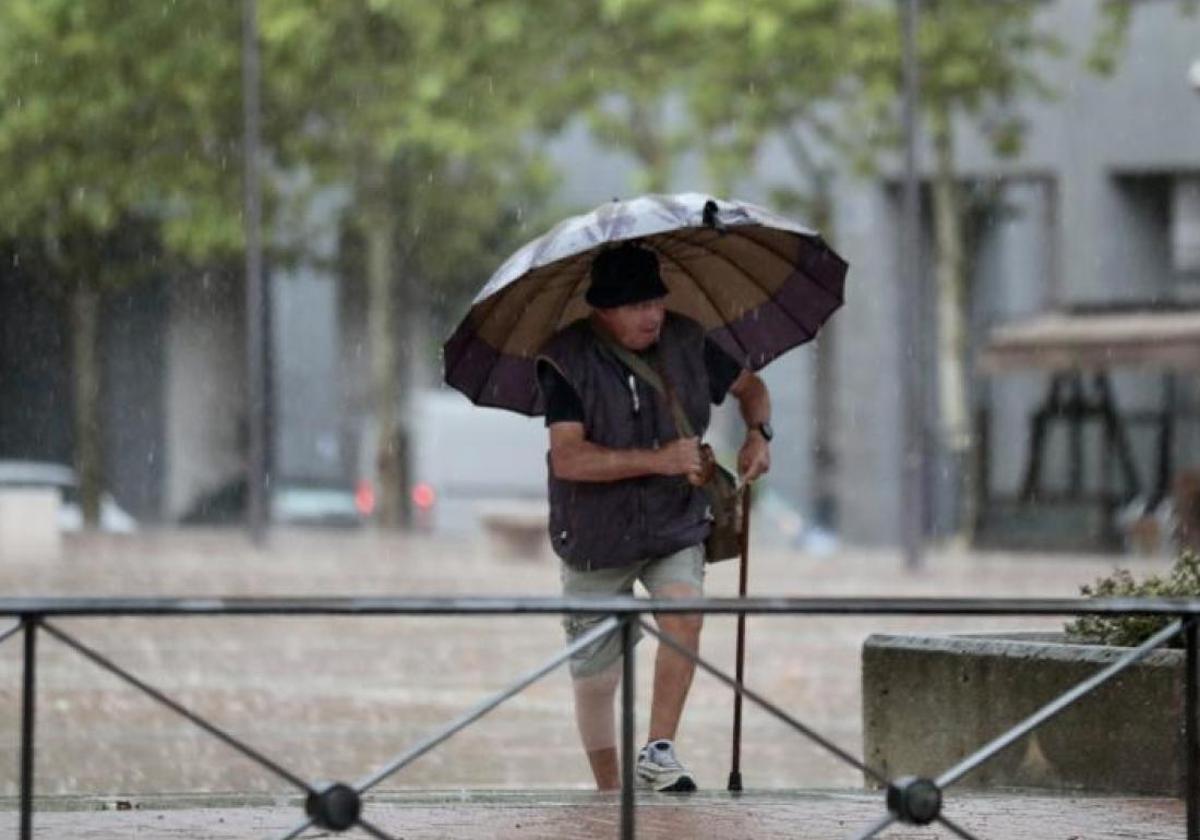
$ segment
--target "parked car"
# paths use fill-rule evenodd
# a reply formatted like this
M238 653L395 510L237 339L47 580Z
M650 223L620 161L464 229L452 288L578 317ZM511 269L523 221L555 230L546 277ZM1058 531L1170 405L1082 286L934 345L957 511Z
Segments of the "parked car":
M28 488L55 488L61 493L58 520L60 530L66 532L77 532L83 529L83 515L80 502L78 481L74 470L68 466L52 462L16 460L0 460L0 489L7 487ZM131 533L137 530L138 524L132 516L123 510L109 491L102 490L100 499L99 530L112 533Z
M365 522L371 511L350 487L335 482L315 481L276 480L269 489L271 523L284 525L355 527ZM244 522L247 502L247 485L244 477L238 476L198 498L181 518L181 524L232 525Z

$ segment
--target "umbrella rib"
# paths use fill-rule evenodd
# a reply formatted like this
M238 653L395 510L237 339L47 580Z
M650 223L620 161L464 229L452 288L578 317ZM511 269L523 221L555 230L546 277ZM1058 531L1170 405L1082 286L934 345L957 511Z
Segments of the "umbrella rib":
M553 323L556 327L579 285L579 280L569 284L564 284L567 291L554 315ZM506 334L510 337L519 333L524 311L522 311L511 321ZM526 310L532 301L539 295L536 292L531 296L524 301ZM583 254L578 254L562 262L581 262L580 258ZM507 289L513 289L523 284L519 281L510 285ZM502 355L506 353L503 342L500 347L496 348ZM520 355L524 358L524 354L506 354L509 355ZM525 280L533 280L528 276ZM556 329L551 332L553 336Z
M476 336L495 351L497 355L489 367L485 376L480 380L481 384L478 391L469 397L474 401L478 401L485 390L493 372L501 359L507 355L504 346L494 347L487 341L478 336L478 330ZM521 284L518 280L497 291L491 298L476 305L481 306L490 301L491 305L491 311L501 307L504 298L511 294ZM569 303L578 284L578 282L570 286L567 294L555 318L555 324ZM456 359L453 368L447 371L446 378L462 363L463 357ZM510 328L510 334L515 333L520 320L519 315ZM485 315L480 321L487 320Z
M731 231L737 233L745 240L762 250L795 267L794 261L781 254L767 243L751 235L751 231L758 226L746 226L744 230L732 227ZM814 275L804 272L805 276L811 279L812 283L840 304L844 304L844 297L836 294ZM793 234L805 239L813 237L807 237L801 234Z
M729 333L742 351L745 358L749 360L750 354L742 340L734 331L731 324L726 319L720 308L703 283L677 259L660 248L659 252L688 277L699 290L717 315L721 325L729 327ZM670 238L664 235L664 241Z
M773 302L775 293L765 287L755 279L753 275L743 269L721 252L702 243L679 236L675 231L666 236L673 238L678 238L681 242L694 247L721 260L740 274L748 279L751 284L764 294L767 303ZM794 263L780 256L770 249L765 249L786 265L794 267ZM761 244L754 240L742 235L742 238L756 245ZM730 235L735 231L730 231L724 235Z
M726 256L717 250L689 240L683 239L687 244L692 245L718 258L748 279L750 283L767 297L763 305L772 305L786 315L788 319L798 326L806 337L805 341L810 340L815 334L792 313L788 308L781 305L775 300L776 293L769 290L756 280L752 274L740 268ZM760 245L757 241L743 235L742 238L755 244ZM736 336L733 331L732 322L729 322L730 334ZM783 261L794 268L794 264L790 261ZM778 256L772 250L766 249L774 255ZM730 235L734 232L731 231L725 235Z
M736 234L744 241L771 255L795 271L801 271L793 259L781 254L766 243L750 235L750 231L760 225L748 225L729 228L726 235ZM837 295L815 276L803 270L804 275L815 286L834 300L840 305L844 303L844 297ZM726 261L731 262L718 251L700 242L680 237L685 242L707 253L720 257ZM766 294L769 300L774 298L774 293L763 288L761 284L754 281L752 275L746 274L756 286ZM792 234L799 237L806 238L801 234Z
M574 296L575 292L581 283L577 280L568 287L567 293L559 306L554 318L554 323L557 332L557 325L562 317ZM579 262L584 262L583 260L577 259L582 255L576 255L575 259ZM587 277L586 270L583 277Z
M480 312L476 317L480 324L486 321L491 312L499 306L502 298L508 294L515 284L511 284L502 288L486 299L475 304L465 317L468 322L475 313ZM444 379L449 380L463 362L466 354L460 354L454 361L453 367L447 368L444 374ZM472 402L476 401L487 382L496 363L494 361L488 370L488 374L481 381L480 391L472 395L468 395ZM473 338L479 338L478 327L472 330ZM486 311L475 310L475 307L486 307ZM502 354L502 350L498 348L493 349Z
M467 395L472 402L477 402L487 383L496 364L494 360L488 368L488 374L481 379L479 388L472 394ZM446 370L444 377L446 380L450 380L461 364L465 361L467 354L463 353L455 359L453 367ZM477 330L472 338L480 341Z
M780 254L766 243L749 234L755 226L729 228L729 233L736 234L744 241L775 257L796 271L800 271L812 284L823 292L840 306L844 304L844 297L836 294L813 275L800 269L794 261ZM748 273L742 273L767 296L768 302L772 303L802 330L808 341L815 337L815 331L811 331L787 308L775 301L776 293L769 292ZM718 251L702 243L693 241L680 237L684 241L729 263L729 259ZM803 238L812 238L799 234L794 234Z

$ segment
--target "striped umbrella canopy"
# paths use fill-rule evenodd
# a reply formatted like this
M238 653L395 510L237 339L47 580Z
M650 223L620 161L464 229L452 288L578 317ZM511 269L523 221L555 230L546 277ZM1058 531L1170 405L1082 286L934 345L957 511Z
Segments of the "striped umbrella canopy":
M474 299L470 310L444 346L444 380L480 406L499 407L535 417L544 411L536 380L535 359L544 344L554 333L590 312L584 296L589 284L592 259L605 248L631 240L658 253L662 278L669 290L666 307L700 322L716 342L746 367L756 371L789 349L811 340L830 315L842 304L847 263L811 229L763 208L738 200L716 200L700 193L646 196L607 203L589 213L565 219L548 232L526 244L504 262Z

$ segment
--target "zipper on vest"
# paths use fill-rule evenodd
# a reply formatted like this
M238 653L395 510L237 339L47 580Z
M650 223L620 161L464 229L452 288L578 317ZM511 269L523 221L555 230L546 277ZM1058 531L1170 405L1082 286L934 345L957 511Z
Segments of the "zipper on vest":
M645 546L646 531L644 479L639 478L635 490L635 495L637 510L637 529L639 534L641 546Z
M628 375L628 383L631 394L632 402L632 409L635 416L640 413L640 401L635 378L632 373Z

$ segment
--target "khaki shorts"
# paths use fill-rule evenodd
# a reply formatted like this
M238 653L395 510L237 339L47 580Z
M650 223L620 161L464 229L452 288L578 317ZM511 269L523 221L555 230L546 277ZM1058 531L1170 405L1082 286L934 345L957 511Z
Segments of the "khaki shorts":
M635 581L640 580L651 597L659 597L665 587L674 584L686 584L693 588L697 596L702 596L705 565L703 544L686 548L666 557L642 561L620 568L579 571L562 562L561 571L564 598L595 598L632 595ZM576 678L594 675L604 670L621 657L621 633L614 632L578 651L570 660L571 675ZM564 615L563 624L569 643L605 619L604 615ZM642 636L641 627L634 625L635 644Z

